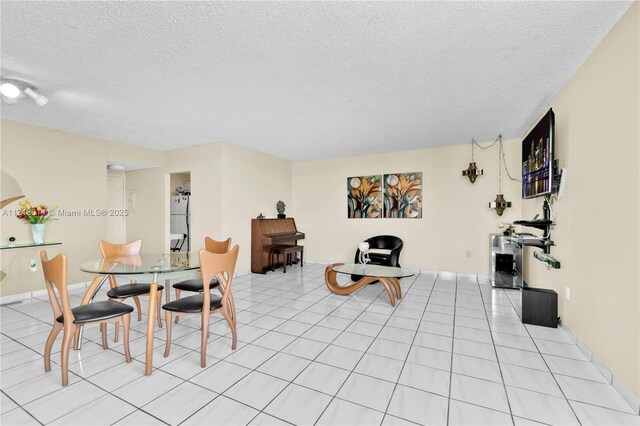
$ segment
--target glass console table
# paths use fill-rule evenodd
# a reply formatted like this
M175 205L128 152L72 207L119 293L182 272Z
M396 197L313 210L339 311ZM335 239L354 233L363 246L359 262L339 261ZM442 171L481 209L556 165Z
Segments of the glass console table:
M37 248L41 247L50 246L61 245L61 242L46 242L42 244L36 244L32 242L27 243L16 243L10 244L0 245L0 250L26 249L31 248ZM23 302L20 300L16 300L4 303L0 303L0 306L6 306L18 304ZM31 297L33 297L33 293L35 284L35 277L31 290ZM0 271L1 280L5 277L4 272ZM3 263L3 269L7 265ZM5 261L3 258L3 262Z
M25 248L34 248L48 246L59 245L63 244L60 242L46 242L42 244L28 243L22 243L12 244L0 245L0 250L14 249Z

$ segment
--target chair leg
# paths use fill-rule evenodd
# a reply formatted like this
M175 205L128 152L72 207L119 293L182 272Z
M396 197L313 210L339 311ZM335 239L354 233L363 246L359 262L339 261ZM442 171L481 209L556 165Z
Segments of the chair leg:
M175 288L176 300L180 299L181 291L182 290L176 289ZM175 323L177 324L179 320L179 316L177 313L175 316Z
M165 309L166 334L166 343L164 355L165 358L169 356L171 344L171 328L172 330L171 318L172 312Z
M106 323L100 323L100 329L102 336L102 345L104 350L108 349L107 336L107 327Z
M162 328L162 323L161 312L162 291L164 290L159 290L158 292L158 296L157 300L158 302L156 306L157 310L156 315L159 328Z
M119 337L119 322L115 322L114 324L115 328L114 337L114 342L118 343ZM113 301L123 303L124 299L109 298L110 301ZM139 301L137 304L138 308L138 312L140 312ZM137 298L134 298L134 302L135 300Z
M122 317L123 329L123 336L124 342L123 342L125 354L126 362L131 363L132 361L130 353L129 341L130 321L130 313L128 313ZM105 328L106 330L106 323Z
M61 363L62 383L63 387L68 385L68 360L71 343L76 330L75 326L69 326L64 328L64 332L61 351Z
M206 367L206 347L208 338L209 320L209 312L202 312L202 327L201 350L201 366L202 368Z
M235 304L234 300L233 295L230 291L229 298L229 302L230 306L231 316L233 319L235 324L236 316Z
M304 249L305 248L301 248L301 257L300 259L301 267L303 267L304 250Z
M50 358L52 346L63 327L59 322L55 321L54 326L46 342L45 349L44 360L45 368L45 372L49 372L51 369Z
M74 336L73 345L74 350L78 350L79 345L80 341L80 330L78 329L75 334Z
M230 327L232 334L232 350L236 350L237 338L237 334L236 330L235 321L231 318L230 314L226 310L222 310L222 314L225 319L228 323Z
M142 319L142 311L140 301L138 296L134 296L133 298L136 306L138 317L138 321L141 321Z

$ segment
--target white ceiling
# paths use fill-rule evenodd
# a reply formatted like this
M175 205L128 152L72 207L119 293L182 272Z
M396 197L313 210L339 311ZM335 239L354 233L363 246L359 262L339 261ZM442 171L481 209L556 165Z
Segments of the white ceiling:
M211 142L228 142L290 160L304 160L468 143L471 139L492 140L501 132L505 138L520 137L624 13L632 2L147 2L2 2L1 7L2 76L21 76L35 81L51 102L43 109L28 101L2 108L2 118L160 150L164 150Z

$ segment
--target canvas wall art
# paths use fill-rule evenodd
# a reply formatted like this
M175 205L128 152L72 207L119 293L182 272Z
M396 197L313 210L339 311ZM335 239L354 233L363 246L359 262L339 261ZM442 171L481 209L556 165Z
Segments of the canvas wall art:
M347 177L348 203L348 218L382 218L382 202L381 175L376 175L372 176Z
M407 173L385 174L383 180L384 190L384 218L422 218L422 172L414 172L412 173Z

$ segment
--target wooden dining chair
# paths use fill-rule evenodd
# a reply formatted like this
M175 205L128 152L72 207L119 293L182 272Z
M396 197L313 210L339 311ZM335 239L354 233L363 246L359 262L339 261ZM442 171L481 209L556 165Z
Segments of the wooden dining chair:
M122 285L118 285L114 275L109 275L110 285L110 290L106 293L110 300L118 302L122 302L129 298L133 298L137 311L138 321L142 321L142 311L139 296L150 294L151 283L138 283L133 280L128 284ZM100 240L99 245L103 258L111 258L115 257L139 255L142 247L142 238L137 240L123 244L115 244ZM160 303L158 303L156 313L158 326L162 327ZM157 284L158 300L162 300L162 293L164 286ZM116 323L116 328L114 341L118 341L118 326Z
M210 283L213 278L217 278L221 297L204 290L199 294L170 302L164 305L167 336L164 357L169 357L171 342L171 323L172 315L198 315L202 317L201 326L202 330L201 345L201 367L206 367L206 346L209 333L209 315L220 312L231 328L232 336L232 349L236 350L237 337L235 308L233 307L231 287L239 250L236 244L231 250L225 253L214 253L204 249L199 251L200 269L203 283Z
M181 291L195 292L198 293L205 291L201 277L185 280L173 284L173 288L175 289L175 301L181 298ZM205 250L215 253L224 253L228 252L231 245L231 237L224 241L217 241L209 237L205 237ZM218 286L218 282L215 277L210 281L209 289L212 289ZM179 315L175 315L175 323L178 323L179 319Z
M103 348L107 350L106 324L110 322L123 323L124 345L125 357L128 364L132 361L130 354L129 345L130 314L134 308L126 304L109 301L100 301L82 305L75 308L70 308L67 286L67 258L65 254L60 254L49 261L46 250L41 250L40 255L46 285L54 317L53 328L46 341L44 359L45 372L51 371L51 363L50 359L52 346L60 331L64 329L61 351L62 386L68 386L68 360L71 343L77 330L86 325L99 323L102 335ZM59 301L54 288L56 289L59 296Z

